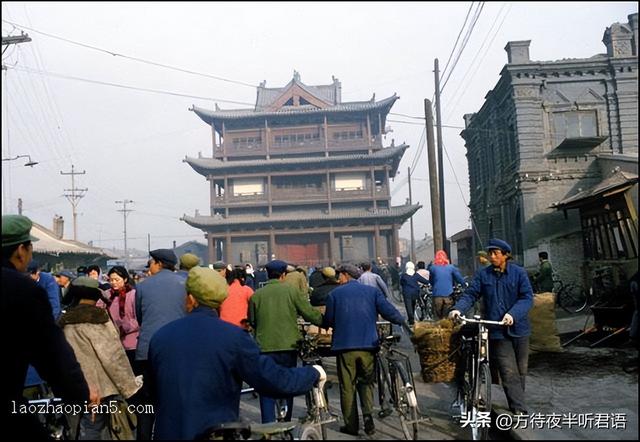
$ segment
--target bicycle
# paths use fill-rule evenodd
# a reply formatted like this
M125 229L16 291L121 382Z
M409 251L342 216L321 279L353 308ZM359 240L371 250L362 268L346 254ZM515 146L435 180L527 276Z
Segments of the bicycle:
M554 289L557 285L559 287L556 293L556 304L568 313L578 313L584 310L589 305L590 301L589 296L585 290L573 283L564 284L560 280L558 284L554 284Z
M305 394L306 409L306 415L299 420L302 425L300 435L300 440L326 440L326 425L337 420L329 409L325 391L326 375L325 378L320 380L318 384ZM319 352L318 335L307 334L305 326L311 325L305 322L300 327L303 335L302 339L298 341L298 353L303 365L315 365L322 366L322 358Z
M463 324L474 324L471 330L461 330L461 361L463 368L458 387L458 399L460 406L460 416L454 416L454 419L463 418L470 422L473 440L486 440L489 428L488 421L486 425L481 424L484 419L490 419L489 415L491 411L491 375L489 367L489 334L488 325L503 326L505 322L499 321L482 320L479 315L474 315L473 319L461 316L457 319Z
M432 286L428 285L420 284L420 293L416 302L414 310L414 317L416 322L423 321L430 321L435 319L435 315L431 287Z
M375 358L376 379L378 387L378 398L381 409L378 414L381 419L393 414L393 409L397 410L405 440L419 440L418 424L423 420L419 411L410 362L407 355L393 348L401 338L400 334L382 335L379 340L380 349ZM385 325L385 322L377 322L378 326Z
M45 429L51 440L65 440L72 439L70 424L67 415L59 410L62 409L63 404L62 399L53 397L42 397L44 398L28 400L28 407L40 408L45 411L37 413L38 420Z
M218 424L208 429L194 439L199 440L294 440L293 431L297 424L290 422L275 422L264 424L256 424L249 422L230 422Z

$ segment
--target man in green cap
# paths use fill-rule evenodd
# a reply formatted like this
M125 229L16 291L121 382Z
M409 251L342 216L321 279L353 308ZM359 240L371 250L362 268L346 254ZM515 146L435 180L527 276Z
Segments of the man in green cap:
M217 309L227 295L227 282L216 270L200 267L195 267L190 270L185 286L187 291L186 302L187 316L169 323L158 330L151 340L148 352L151 376L146 379L156 398L155 409L156 417L154 435L155 439L191 440L205 437L204 431L218 424L238 421L241 385L243 381L254 387L259 393L277 396L305 394L321 376L326 376L320 366L288 368L276 364L272 359L260 354L260 350L249 334L239 327L219 319Z
M2 215L2 269L1 294L3 311L7 313L3 322L3 336L8 337L5 341L4 353L8 355L8 374L2 377L5 406L5 421L8 425L7 437L11 439L43 439L48 438L46 431L40 424L36 415L29 413L11 413L14 408L26 403L22 393L28 364L32 364L41 376L52 388L55 396L67 401L84 403L89 400L89 390L79 364L72 349L67 342L62 331L54 322L52 311L46 292L33 281L26 273L28 265L32 258L33 250L32 242L38 239L30 235L32 224L30 219L21 215Z

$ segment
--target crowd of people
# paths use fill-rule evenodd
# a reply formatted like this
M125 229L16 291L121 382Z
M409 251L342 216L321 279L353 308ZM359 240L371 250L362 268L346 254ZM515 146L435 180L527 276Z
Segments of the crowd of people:
M8 344L12 359L9 376L5 377L6 404L24 403L24 383L46 382L63 401L96 405L114 400L153 406L153 411L137 415L137 439L194 439L213 425L238 420L242 382L251 385L260 395L262 423L275 422L275 398L288 398L287 420L291 418L293 396L304 394L325 374L321 366L297 367L297 344L301 337L298 317L320 329L332 330L331 351L336 356L344 434L358 435L360 414L365 434L374 435L373 404L375 354L379 347L376 322L380 317L411 332L414 305L422 284L431 286L438 318L459 316L481 300L487 319L504 320L510 327L491 336L509 404L514 412L526 412L524 392L529 331L527 313L532 303L532 290L524 270L509 262L511 248L502 240L492 240L487 249L489 265L478 271L462 297L455 304L452 295L454 284L465 282L444 251L438 251L433 263L407 263L397 278L407 312L406 317L391 302L392 271L380 261L310 269L274 259L255 271L250 263L232 266L220 261L204 267L197 256L187 253L178 258L171 249L150 250L147 275L143 280L120 265L111 267L104 278L98 266L85 267L80 277L61 270L56 280L32 260L31 220L21 215L2 216L2 300L6 312L21 312L4 322L12 337ZM75 431L79 439L109 439L109 416L87 409L80 418ZM10 434L44 437L43 429L28 415L9 415Z

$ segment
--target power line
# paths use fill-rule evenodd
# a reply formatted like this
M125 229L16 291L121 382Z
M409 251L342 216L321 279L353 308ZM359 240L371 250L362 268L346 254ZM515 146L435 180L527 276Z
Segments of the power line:
M448 82L459 61L464 50L469 40L482 11L485 2L481 2L479 6L477 7L471 24L465 35L464 39L453 63L452 66L442 84L440 88L440 93L442 93Z
M146 92L191 98L235 104L248 105L253 106L255 103L242 102L209 97L198 96L167 91L125 85L114 83L88 79L63 74L59 74L41 70L37 70L29 67L20 67L14 66L10 68L15 70L50 76L64 79L80 81L89 83L115 87Z
M65 38L31 28L3 19L2 21L21 29L29 30L51 38L57 39L65 42L101 52L114 56L123 58L138 62L169 69L190 74L236 84L253 88L257 86L245 82L234 80L212 75L177 67L168 65L161 63L130 56L118 53L90 45Z
M447 115L447 119L450 117L456 107L471 83L482 63L489 51L494 41L506 19L511 9L511 5L509 5L501 21L483 54L479 62L476 66L468 82L465 82L466 78L483 48L487 38L491 32L491 31L504 7L504 4L495 19L481 46L462 79L461 83L463 86L462 90L460 86L451 97L450 103L461 89L462 93L457 98L453 106L451 106Z
M474 2L471 2L464 21L462 26L459 32L451 52L449 55L447 62L446 61L445 66L442 71L442 76L445 73L448 67L457 45L461 35L465 27L471 11L473 7Z

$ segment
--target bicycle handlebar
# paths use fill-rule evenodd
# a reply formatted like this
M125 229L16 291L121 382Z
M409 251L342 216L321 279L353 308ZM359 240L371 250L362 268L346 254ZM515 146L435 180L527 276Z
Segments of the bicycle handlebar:
M459 316L458 318L460 322L465 323L471 323L489 325L495 325L502 326L507 324L503 321L497 321L478 319L472 318L468 318L464 316Z

